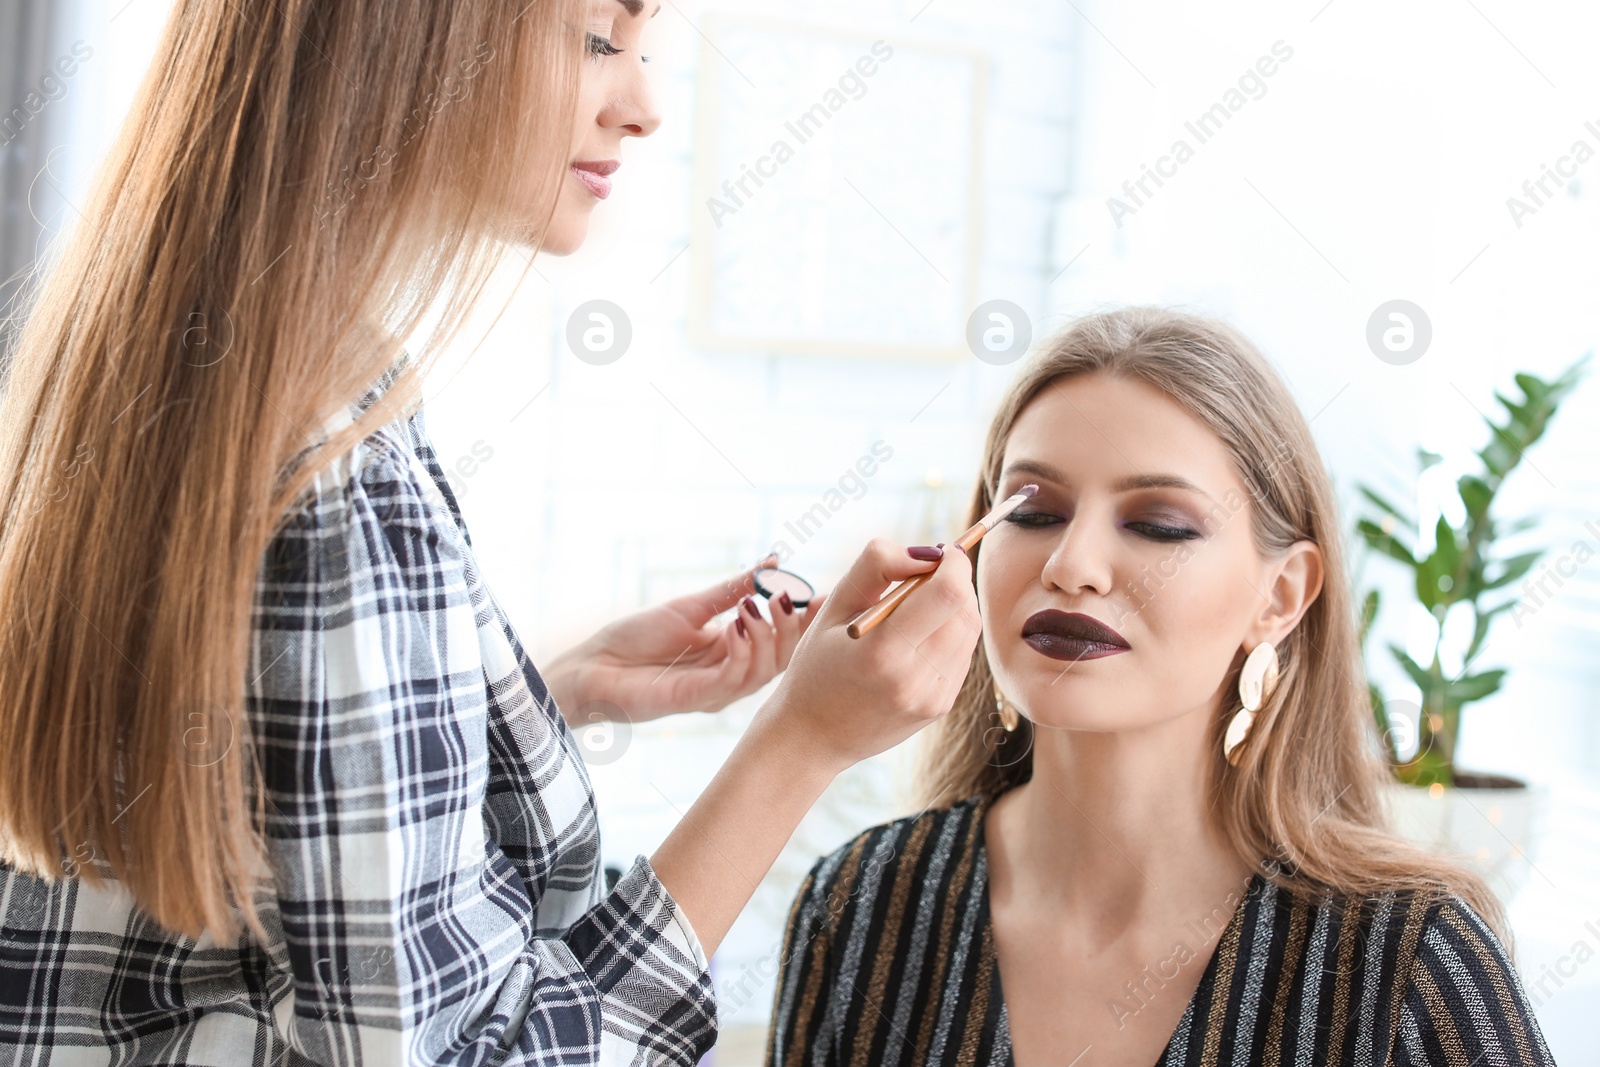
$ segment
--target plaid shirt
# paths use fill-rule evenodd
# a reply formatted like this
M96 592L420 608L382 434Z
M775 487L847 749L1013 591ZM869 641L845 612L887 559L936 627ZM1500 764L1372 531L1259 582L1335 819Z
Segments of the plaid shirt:
M607 894L603 888L595 804L579 748L475 565L471 542L418 413L382 429L317 479L312 502L298 511L268 550L257 591L247 707L270 802L266 841L274 878L257 896L269 941L190 939L158 928L114 881L97 890L71 876L51 885L0 866L0 1064L415 1065L695 1063L715 1040L716 1012L706 958L695 934L642 855Z

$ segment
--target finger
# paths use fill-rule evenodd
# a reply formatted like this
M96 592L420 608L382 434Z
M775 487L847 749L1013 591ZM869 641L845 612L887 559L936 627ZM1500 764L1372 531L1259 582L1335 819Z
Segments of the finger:
M904 547L886 538L874 538L867 545L828 597L829 605L825 612L831 624L846 621L876 602L892 583L929 572L935 564L912 559Z
M731 698L750 671L754 648L749 635L748 619L736 617L727 624L724 633L724 639L727 644L727 655L717 672L720 683L714 700L708 698L707 703L714 703L719 706Z
M803 632L806 615L802 610L794 607L791 599L785 594L768 602L776 637L775 654L775 669L779 671L786 670L794 650Z
M973 651L981 635L981 625L974 614L959 611L937 629L917 649L949 684L938 689L941 700L947 698L952 701L971 666Z
M741 694L752 691L772 678L777 673L776 658L776 635L772 624L762 617L752 597L747 596L741 600L739 608L748 633L752 650L749 668L738 689Z
M736 605L742 597L754 592L753 576L757 570L774 566L779 562L776 554L769 554L755 565L729 578L701 590L680 596L668 602L668 606L682 614L695 626L703 626L717 615Z
M932 577L911 593L907 598L877 629L889 629L916 647L953 617L964 613L970 616L975 610L975 593L971 578L972 570L969 558L954 544L946 546L944 555Z

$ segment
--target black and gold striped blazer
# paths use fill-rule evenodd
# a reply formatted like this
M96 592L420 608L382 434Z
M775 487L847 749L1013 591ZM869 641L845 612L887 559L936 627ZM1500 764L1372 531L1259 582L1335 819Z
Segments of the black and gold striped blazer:
M1350 900L1315 899L1279 888L1258 873L1221 931L1203 976L1157 1067L1374 1065L1476 1067L1553 1064L1519 978L1501 943L1470 906L1452 895L1427 900L1397 894ZM990 920L982 821L992 797L980 796L866 831L813 866L789 913L767 1056L768 1067L875 1067L1012 1064L1009 1033ZM1146 981L1125 991L1130 1012L1155 991Z

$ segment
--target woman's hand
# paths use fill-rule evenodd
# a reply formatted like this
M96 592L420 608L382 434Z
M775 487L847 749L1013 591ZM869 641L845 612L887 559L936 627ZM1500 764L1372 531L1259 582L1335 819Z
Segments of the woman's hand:
M650 860L663 885L693 927L707 954L714 952L802 818L834 777L853 763L891 747L949 710L968 670L980 628L970 562L960 548L948 547L933 578L910 594L893 615L857 641L845 631L852 617L878 600L890 583L927 572L935 564L912 559L904 548L885 540L874 540L817 612L787 672L720 770Z
M882 538L869 544L817 614L782 681L752 726L752 734L771 732L796 749L796 757L835 773L898 743L949 711L968 671L981 628L970 560L956 544L948 545L937 563L914 560L905 548ZM850 637L845 629L852 618L880 599L889 585L936 568L937 572L881 624L858 640Z
M782 598L769 601L770 622L763 618L752 595L754 570L777 564L770 556L755 567L719 584L622 618L554 660L542 672L559 708L572 725L615 718L636 722L685 711L717 711L766 684L789 664L791 655L814 614L818 600L805 610ZM722 627L712 627L712 618L737 605L739 613Z

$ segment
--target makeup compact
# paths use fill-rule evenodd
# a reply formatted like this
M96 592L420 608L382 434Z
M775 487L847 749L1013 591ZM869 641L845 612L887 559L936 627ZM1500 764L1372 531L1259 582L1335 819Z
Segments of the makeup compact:
M794 606L798 608L806 607L815 594L814 588L804 579L790 572L776 568L764 568L754 572L753 583L756 591L769 600L774 599L787 592Z

